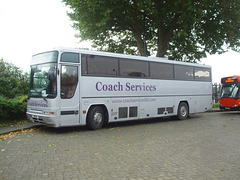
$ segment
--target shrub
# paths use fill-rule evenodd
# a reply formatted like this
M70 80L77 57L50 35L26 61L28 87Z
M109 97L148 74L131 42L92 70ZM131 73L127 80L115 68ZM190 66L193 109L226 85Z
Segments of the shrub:
M220 106L220 104L218 103L214 103L213 106L213 108L219 108Z
M16 118L21 119L26 118L26 115L25 115L27 107L27 96L25 95L23 96L19 96L11 99L1 96L0 97L0 119L14 119Z
M12 64L5 62L1 57L0 62L0 114L0 120L2 120L7 121L5 120L19 119L26 118L26 114L25 116L27 105L27 95L29 87L28 86L28 75L27 73L23 73L19 68Z

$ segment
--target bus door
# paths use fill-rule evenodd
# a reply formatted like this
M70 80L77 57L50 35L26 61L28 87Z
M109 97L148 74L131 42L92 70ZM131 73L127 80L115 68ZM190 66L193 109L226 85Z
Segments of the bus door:
M80 92L79 84L79 80L78 76L79 70L78 66L74 65L67 65L63 64L61 65L60 76L60 93L61 91L60 99L61 97L60 104L61 125L61 126L65 126L70 125L79 124L79 107L80 109L79 102L79 95L80 97L79 90Z

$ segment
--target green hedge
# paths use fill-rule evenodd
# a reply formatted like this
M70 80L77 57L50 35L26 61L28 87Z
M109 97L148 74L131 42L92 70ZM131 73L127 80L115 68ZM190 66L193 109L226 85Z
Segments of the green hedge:
M16 118L21 119L26 118L27 100L27 96L25 95L21 96L20 96L13 98L12 99L1 96L0 97L0 119L4 120L9 119L14 119Z
M220 104L218 103L214 103L213 106L213 108L219 108L220 106Z

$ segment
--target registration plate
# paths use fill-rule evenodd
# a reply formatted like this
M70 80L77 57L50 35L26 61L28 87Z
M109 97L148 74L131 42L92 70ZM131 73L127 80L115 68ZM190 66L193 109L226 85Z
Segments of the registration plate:
M33 120L34 119L37 119L38 121L39 117L38 115L32 115Z

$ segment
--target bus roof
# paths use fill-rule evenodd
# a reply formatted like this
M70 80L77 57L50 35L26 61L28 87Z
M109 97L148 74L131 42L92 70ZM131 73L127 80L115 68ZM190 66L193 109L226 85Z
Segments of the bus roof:
M208 65L204 65L195 63L184 62L180 61L168 60L167 58L155 57L135 56L137 55L128 55L117 53L108 52L96 51L86 50L82 49L70 48L61 48L57 47L59 48L54 48L53 50L61 52L69 52L85 54L96 55L103 56L107 56L111 57L131 59L140 60L156 62L160 62L174 64L184 65L200 67L210 68L212 67Z

